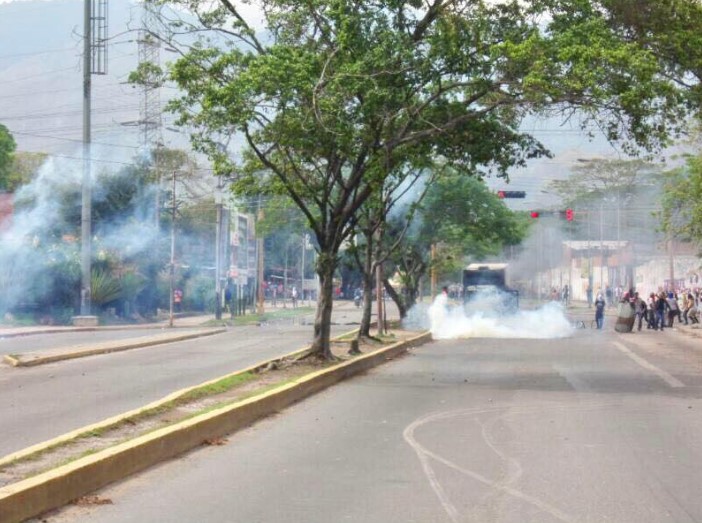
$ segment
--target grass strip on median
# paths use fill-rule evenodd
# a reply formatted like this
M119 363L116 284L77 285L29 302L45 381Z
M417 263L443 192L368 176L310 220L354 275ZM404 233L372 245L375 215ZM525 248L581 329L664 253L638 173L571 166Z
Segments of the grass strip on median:
M266 392L307 374L331 366L335 363L322 363L300 358L306 354L307 349L303 349L176 393L144 407L60 437L44 445L40 444L0 459L0 487L28 478L85 456L86 452L93 453L201 414ZM365 351L374 350L399 340L394 336L387 336L380 340L369 340L364 347ZM343 347L336 347L340 363L351 359ZM345 342L356 336L353 332L341 336L333 341Z

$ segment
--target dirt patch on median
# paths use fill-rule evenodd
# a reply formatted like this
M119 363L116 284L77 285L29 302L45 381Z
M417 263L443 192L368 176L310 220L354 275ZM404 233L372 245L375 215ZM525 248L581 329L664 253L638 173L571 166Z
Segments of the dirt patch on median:
M358 346L360 352L356 355L349 354L351 339L334 342L331 350L337 358L337 362L325 362L309 358L301 359L290 357L276 360L257 370L230 375L216 382L193 389L178 398L162 403L148 410L121 420L116 424L87 431L70 440L14 461L0 468L0 487L8 485L61 466L83 457L93 454L151 432L218 408L258 395L314 372L333 366L363 354L372 352L384 346L417 336L417 332L394 330L382 340L364 340ZM203 442L207 444L219 444L216 442Z

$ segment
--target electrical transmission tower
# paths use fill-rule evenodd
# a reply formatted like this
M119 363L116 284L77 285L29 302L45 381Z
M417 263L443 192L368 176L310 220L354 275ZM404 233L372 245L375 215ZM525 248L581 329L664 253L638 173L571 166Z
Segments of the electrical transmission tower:
M140 113L141 143L144 150L148 151L160 145L162 141L162 124L160 98L160 78L155 74L145 74L142 86L142 96L140 106ZM138 40L138 57L140 71L155 71L159 69L160 65L159 13L155 0L143 0L142 22Z
M159 17L158 6L154 0L143 0L142 22L138 40L138 51L139 69L144 72L142 86L139 126L141 133L141 149L152 157L155 179L157 185L154 214L156 228L160 228L161 186L162 178L159 149L163 146L162 129L162 116L160 100L160 78L157 73L160 68L160 58Z

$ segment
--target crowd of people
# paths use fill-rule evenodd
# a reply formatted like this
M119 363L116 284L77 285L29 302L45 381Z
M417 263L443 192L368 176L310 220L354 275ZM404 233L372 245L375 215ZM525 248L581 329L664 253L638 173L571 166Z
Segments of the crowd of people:
M646 297L641 295L632 289L627 292L618 293L612 292L608 286L605 294L598 292L595 302L595 318L598 329L602 329L604 318L604 311L607 306L611 307L615 305L610 296L618 296L617 303L630 306L634 319L634 325L640 332L645 324L647 329L662 331L666 328L672 328L676 320L686 325L700 323L700 315L699 310L701 305L702 293L699 289L676 292L659 291L658 293L652 292Z

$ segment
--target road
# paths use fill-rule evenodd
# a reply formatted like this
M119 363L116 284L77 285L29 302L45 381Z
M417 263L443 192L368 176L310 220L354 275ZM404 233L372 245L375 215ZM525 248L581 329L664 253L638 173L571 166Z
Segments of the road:
M672 332L645 332L627 335L581 329L568 340L471 339L434 342L412 351L409 355L328 390L227 439L227 445L203 448L97 493L114 504L88 507L71 506L47 518L50 523L102 522L321 522L503 522L507 523L594 522L638 523L667 521L681 523L702 521L702 415L702 355L698 340Z
M312 341L313 327L291 320L267 325L234 327L222 334L180 342L54 363L36 367L14 368L4 364L0 367L0 457L81 427L145 405L183 388L199 384L271 358L303 348ZM125 331L100 331L99 332L61 333L13 338L0 347L6 349L11 343L14 351L20 353L33 347L64 346L112 339L125 339ZM354 329L357 312L345 303L336 309L332 333L339 334ZM134 337L153 335L155 331L134 330L127 333Z

